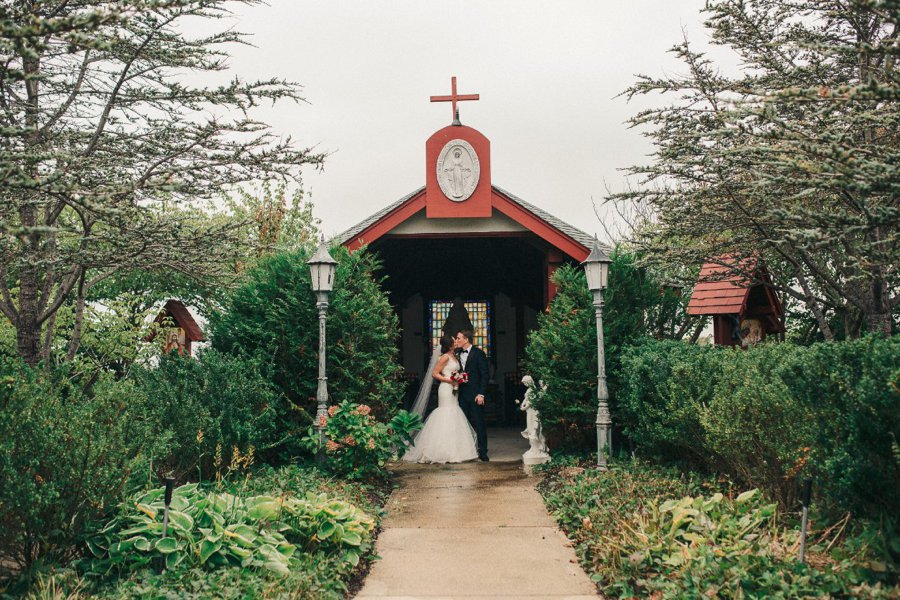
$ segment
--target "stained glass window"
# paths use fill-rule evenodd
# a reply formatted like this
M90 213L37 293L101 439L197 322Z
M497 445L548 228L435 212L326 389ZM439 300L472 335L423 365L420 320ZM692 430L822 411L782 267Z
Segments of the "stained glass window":
M482 301L466 301L464 305L472 322L474 335L473 344L483 350L490 359L492 355L491 332L491 303ZM449 314L453 301L435 300L430 302L429 319L429 329L431 333L432 348L440 342L441 329Z

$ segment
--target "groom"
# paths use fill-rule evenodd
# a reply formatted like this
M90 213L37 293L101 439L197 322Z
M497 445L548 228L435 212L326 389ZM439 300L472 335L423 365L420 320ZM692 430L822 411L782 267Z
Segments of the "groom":
M455 338L458 356L462 371L468 373L468 382L460 385L459 394L459 403L469 421L473 423L477 433L477 448L479 459L483 461L488 461L487 440L484 412L485 399L489 378L489 367L485 353L480 349L472 345L473 330L465 328L456 333Z

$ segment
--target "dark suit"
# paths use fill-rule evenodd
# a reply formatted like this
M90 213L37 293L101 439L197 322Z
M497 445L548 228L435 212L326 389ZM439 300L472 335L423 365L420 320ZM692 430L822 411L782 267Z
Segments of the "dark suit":
M478 405L475 401L476 395L486 396L487 388L489 381L489 366L485 353L479 348L471 346L463 370L468 374L468 382L460 385L459 394L459 403L467 418L473 425L476 431L478 453L479 457L486 457L488 452L484 405Z

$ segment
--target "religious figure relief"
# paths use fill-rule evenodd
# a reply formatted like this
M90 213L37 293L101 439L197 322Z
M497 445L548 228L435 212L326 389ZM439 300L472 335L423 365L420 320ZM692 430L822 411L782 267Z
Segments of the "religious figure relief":
M755 345L762 341L763 337L763 325L759 319L749 318L743 320L740 325L741 329L741 345L744 347Z
M454 201L461 202L469 198L474 191L478 183L480 175L480 166L478 157L473 147L467 141L457 139L451 141L446 144L439 155L436 167L436 173L439 186L446 197Z

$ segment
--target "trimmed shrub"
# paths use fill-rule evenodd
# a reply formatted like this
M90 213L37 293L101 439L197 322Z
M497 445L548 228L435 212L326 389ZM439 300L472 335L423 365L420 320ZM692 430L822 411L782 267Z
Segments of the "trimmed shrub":
M701 348L679 343L646 341L627 350L622 357L622 384L618 392L616 417L623 421L640 454L668 461L685 461L696 467L725 472L748 486L760 487L785 507L794 507L800 479L813 477L824 508L834 514L850 511L865 516L900 513L900 466L896 435L900 428L900 364L900 340L871 337L853 341L822 343L807 347L788 344L763 345L745 351L723 348Z
M160 438L162 446L153 458L157 472L171 475L179 480L211 477L226 470L247 467L256 456L271 460L294 449L300 429L289 402L262 375L256 361L209 350L200 354L199 360L171 353L161 358L158 367L144 369L135 373L135 379L149 400L142 406L142 415L150 429Z
M248 273L248 282L235 292L223 313L213 318L213 346L231 354L246 354L258 358L272 382L303 412L305 424L309 424L314 416L318 371L318 316L315 296L311 288L307 251L269 256ZM387 417L400 406L404 390L399 378L402 369L397 362L399 321L380 286L379 263L373 254L364 250L351 253L341 247L331 251L338 262L334 289L329 299L327 334L327 363L329 391L333 404L347 400L368 404L379 417Z
M528 338L526 369L534 378L548 386L535 402L551 447L585 448L593 445L597 400L597 353L595 312L583 269L577 266L565 265L554 274L557 293L547 313L538 316L538 327ZM684 317L679 296L667 291L645 270L637 266L633 255L618 249L611 256L609 286L604 292L603 324L606 372L613 410L620 376L619 359L622 349L653 330L660 335L674 329L672 322Z
M718 368L719 354L711 346L699 346L676 341L642 340L635 346L624 349L618 380L615 417L629 438L638 442L643 455L696 467L707 467L709 459L704 445L704 433L701 415L714 394L713 379L704 375Z
M76 542L91 521L100 517L118 501L128 478L139 463L142 446L148 438L143 422L136 417L134 408L142 403L140 395L130 383L114 380L107 375L100 375L86 393L65 369L49 371L31 369L16 359L0 359L0 569L13 565L24 570L42 561L64 561L73 554Z

